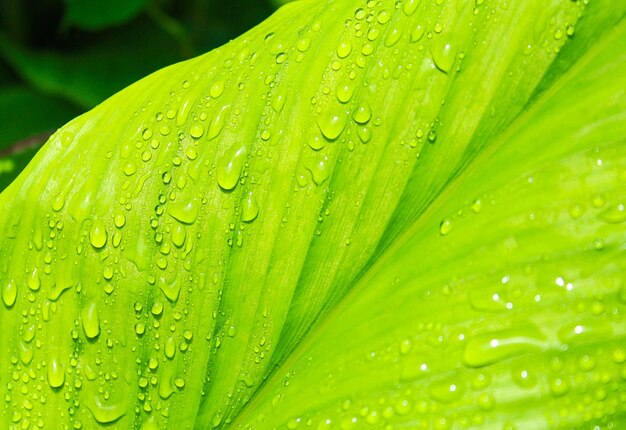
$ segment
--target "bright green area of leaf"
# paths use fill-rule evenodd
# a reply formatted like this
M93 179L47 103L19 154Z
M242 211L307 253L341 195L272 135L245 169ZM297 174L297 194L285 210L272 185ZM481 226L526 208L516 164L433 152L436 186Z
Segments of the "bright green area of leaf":
M0 387L6 387L0 425L39 419L51 426L142 428L340 429L381 428L490 429L617 428L626 419L625 285L626 200L626 61L624 8L605 13L610 2L529 1L525 2L416 0L368 2L301 0L281 8L272 18L217 51L162 70L134 84L59 130L17 180L0 197L0 298L0 349L7 352L0 363Z
M65 0L67 9L65 16L67 23L84 29L95 30L104 28L123 23L133 18L147 6L149 0Z

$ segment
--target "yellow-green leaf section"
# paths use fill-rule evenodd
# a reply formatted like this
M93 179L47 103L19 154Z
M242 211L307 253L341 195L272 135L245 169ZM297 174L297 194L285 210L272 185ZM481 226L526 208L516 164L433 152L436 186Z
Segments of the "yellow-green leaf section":
M624 5L604 1L386 0L364 2L303 0L284 6L269 20L218 50L158 72L124 90L59 130L22 174L0 197L0 349L0 427L5 428L306 428L530 428L620 428L626 403L625 288L626 64Z

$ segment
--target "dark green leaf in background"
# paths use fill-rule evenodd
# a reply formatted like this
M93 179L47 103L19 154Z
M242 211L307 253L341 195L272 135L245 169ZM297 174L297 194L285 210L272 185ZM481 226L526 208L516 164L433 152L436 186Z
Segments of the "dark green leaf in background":
M123 23L137 15L145 6L149 0L65 0L67 7L67 11L65 17L67 23L74 25L80 28L91 30L96 30Z

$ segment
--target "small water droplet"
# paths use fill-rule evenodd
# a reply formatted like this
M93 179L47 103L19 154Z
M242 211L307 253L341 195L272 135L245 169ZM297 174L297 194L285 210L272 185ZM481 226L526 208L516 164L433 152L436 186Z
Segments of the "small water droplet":
M448 219L444 219L441 223L439 229L440 235L445 236L449 234L453 227L452 221Z

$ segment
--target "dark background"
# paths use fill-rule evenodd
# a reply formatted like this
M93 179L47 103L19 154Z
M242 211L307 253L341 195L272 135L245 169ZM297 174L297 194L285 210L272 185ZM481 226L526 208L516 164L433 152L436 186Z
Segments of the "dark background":
M284 0L0 0L0 192L16 177L52 132L74 117L86 111L129 84L167 65L204 53L238 36L270 15Z

